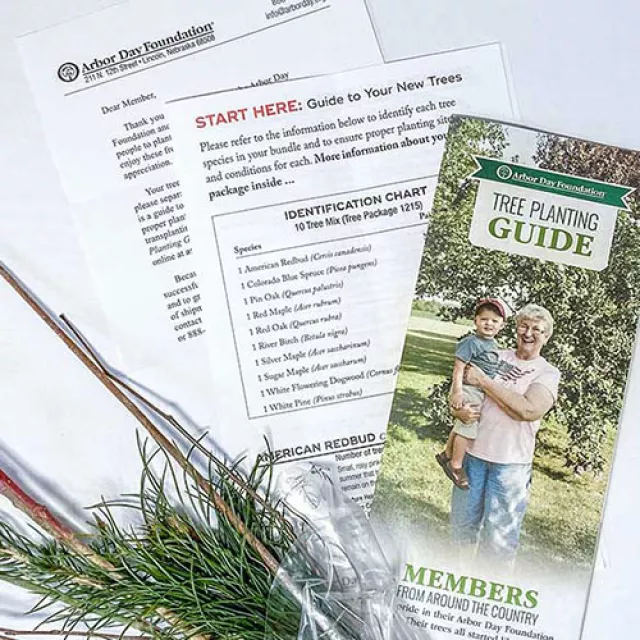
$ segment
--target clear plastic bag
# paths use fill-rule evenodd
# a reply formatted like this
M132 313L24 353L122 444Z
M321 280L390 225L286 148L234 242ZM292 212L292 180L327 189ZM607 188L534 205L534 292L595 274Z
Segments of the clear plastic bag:
M282 563L270 596L266 640L356 640L415 640L427 638L426 633L411 628L394 610L394 599L397 582L396 575L390 566L362 509L341 491L331 466L307 463L291 468L280 476L275 495L295 514L294 523L298 537L289 554ZM300 615L300 625L296 636L285 630L279 622L291 607L297 607Z

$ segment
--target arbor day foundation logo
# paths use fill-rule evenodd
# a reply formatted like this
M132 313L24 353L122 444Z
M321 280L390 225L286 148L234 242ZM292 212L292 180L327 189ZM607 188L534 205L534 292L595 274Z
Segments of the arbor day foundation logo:
M69 83L73 82L79 77L80 71L78 65L72 62L64 62L59 68L57 72L58 78L64 82Z
M510 167L506 165L501 165L497 170L497 174L500 179L504 180L508 180L512 177L513 173Z

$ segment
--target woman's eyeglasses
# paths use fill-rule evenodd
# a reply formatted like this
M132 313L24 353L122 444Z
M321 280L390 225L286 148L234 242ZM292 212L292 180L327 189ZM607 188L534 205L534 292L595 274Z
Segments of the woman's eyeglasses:
M539 325L530 325L526 323L521 323L517 325L516 329L518 333L527 333L528 330L534 335L541 335L547 332L545 329Z

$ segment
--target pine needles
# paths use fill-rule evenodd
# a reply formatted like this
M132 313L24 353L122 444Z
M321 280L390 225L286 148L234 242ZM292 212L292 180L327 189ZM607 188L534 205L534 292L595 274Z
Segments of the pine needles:
M363 619L351 605L328 597L332 579L303 546L294 545L293 526L269 498L271 466L255 467L247 478L235 467L227 467L176 421L111 372L71 323L63 317L63 327L0 261L0 274L103 386L138 421L159 448L150 455L145 445L140 445L143 468L139 494L95 507L93 531L86 539L56 519L45 506L40 505L0 469L0 494L5 495L53 540L39 533L37 539L15 532L9 525L0 523L0 578L43 596L35 610L56 606L47 621L61 623L66 634L84 622L92 633L117 625L126 633L131 626L158 640L265 640L288 640L297 637L303 608L315 632L334 640L352 640L365 637ZM143 523L141 528L123 528L116 514L117 509L135 509ZM177 433L190 442L191 453L186 456L165 431ZM203 454L210 467L204 475L190 459L193 453ZM283 560L295 558L295 575L279 572ZM164 457L158 474L157 455ZM178 479L173 468L178 468L184 477Z
M202 635L223 639L263 640L273 576L255 550L227 519L218 513L208 493L191 482L187 488L176 477L167 459L161 473L156 472L158 451L150 455L145 446L140 446L143 468L140 492L117 503L103 503L94 509L95 523L88 543L93 551L113 566L113 570L99 566L58 541L36 540L17 533L4 523L0 523L0 578L18 584L44 597L36 609L43 609L55 603L62 606L49 615L48 621L62 623L65 632L73 629L81 622L96 630L116 625L135 626L151 636L172 640ZM283 558L292 543L289 531L274 508L267 508L250 494L258 489L268 469L256 467L248 480L248 491L241 488L222 473L210 478L211 483L251 532L277 558ZM277 619L269 615L272 637L296 638L300 611L292 601L279 611ZM118 509L134 509L142 520L142 527L124 527L119 524ZM170 611L170 625L157 611Z

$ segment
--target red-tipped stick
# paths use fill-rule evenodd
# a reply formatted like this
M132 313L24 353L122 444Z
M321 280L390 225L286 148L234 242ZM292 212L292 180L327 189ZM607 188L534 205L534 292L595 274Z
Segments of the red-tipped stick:
M8 498L15 507L24 513L33 521L53 537L95 565L112 572L115 568L107 561L96 553L86 544L80 540L76 533L60 521L43 505L37 502L28 494L12 479L4 471L0 470L0 494Z
M246 526L211 485L189 462L176 445L167 438L140 409L108 376L67 334L35 298L25 288L1 262L0 264L0 275L22 298L28 305L64 343L69 349L102 384L136 419L145 429L162 449L168 453L180 466L210 497L217 511L230 522L239 534L243 536L260 557L263 563L274 576L278 572L279 564L277 560L261 542L248 530Z
M116 567L98 554L79 538L77 533L55 517L47 507L37 502L12 479L4 471L0 470L0 494L8 498L15 507L57 540L91 563L109 572L114 579L120 580L124 577L117 571ZM167 622L173 625L186 630L186 625L169 610L159 606L155 612ZM206 640L206 636L196 635L191 637L198 640ZM141 630L148 631L149 627L145 622Z
M23 299L28 305L54 332L74 354L130 412L149 432L160 445L180 462L179 455L184 461L183 467L188 471L192 468L178 449L158 431L151 421L136 406L73 341L61 328L44 308L7 269L4 264L0 262L0 275ZM97 566L112 572L113 577L117 579L122 578L113 565L97 554L87 545L69 528L57 520L45 506L39 504L25 492L5 473L1 471L0 482L0 493L10 499L15 506L31 518L54 537ZM258 552L261 547L276 571L278 564L258 540L249 533L221 497L208 485L207 489L216 505L233 524L237 523L236 528L246 535L247 540ZM170 624L189 631L182 622L170 611L160 607L155 611ZM207 640L203 635L190 635L195 640Z

